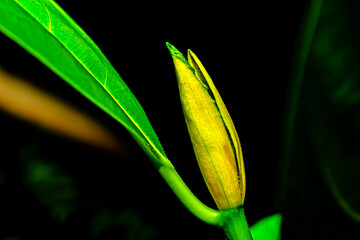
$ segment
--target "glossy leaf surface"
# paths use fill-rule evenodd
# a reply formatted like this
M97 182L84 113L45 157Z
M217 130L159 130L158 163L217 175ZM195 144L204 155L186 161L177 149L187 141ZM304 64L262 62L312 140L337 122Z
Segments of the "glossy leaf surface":
M0 4L0 31L15 41L85 96L122 124L132 135L157 166L169 163L158 139L141 106L119 75L100 50L85 32L54 2L50 0L38 0L34 1L26 0L2 0Z

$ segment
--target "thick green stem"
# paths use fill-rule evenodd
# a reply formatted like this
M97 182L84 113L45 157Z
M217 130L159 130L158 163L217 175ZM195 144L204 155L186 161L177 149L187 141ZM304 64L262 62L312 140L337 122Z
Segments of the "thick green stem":
M205 205L199 200L194 195L191 191L186 185L178 174L172 166L165 165L159 168L159 172L172 190L179 199L185 206L188 210L201 220L209 224L214 225L220 225L220 212L216 210L210 208Z
M224 230L229 240L252 240L252 237L246 219L243 208L239 208L237 209L233 209L221 212L221 226Z

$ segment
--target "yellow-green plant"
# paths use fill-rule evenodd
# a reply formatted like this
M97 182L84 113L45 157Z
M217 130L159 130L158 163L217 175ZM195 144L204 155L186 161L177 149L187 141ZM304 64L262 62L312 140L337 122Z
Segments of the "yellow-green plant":
M167 43L174 63L184 115L197 160L207 186L216 204L218 209L213 209L206 206L192 193L176 171L173 165L166 155L158 138L140 104L114 68L98 47L91 39L60 6L51 0L0 0L0 31L19 44L72 86L124 126L138 143L152 161L156 169L186 208L202 221L223 228L229 239L250 239L254 236L268 237L267 233L258 234L265 229L258 230L258 225L253 229L251 234L244 213L244 205L246 184L244 162L239 138L229 114L211 78L195 54L189 50L187 59L171 44ZM293 124L300 89L300 85L319 13L321 8L322 1L313 1L309 14L309 23L305 23L304 38L300 40L300 45L305 43L304 47L299 47L298 63L295 64L292 97L289 109L288 136L285 137L286 144L291 144ZM275 215L265 220L271 229L276 229L275 234L268 239L278 239L281 215ZM287 146L283 155L288 155L289 146Z
M167 45L173 58L180 94L182 104L186 122L193 146L195 154L203 176L208 187L218 208L222 214L229 210L225 216L221 225L224 226L228 236L234 239L251 239L250 234L246 224L242 209L245 197L245 173L242 152L239 138L234 125L228 112L212 80L202 64L194 53L188 50L188 62L183 56L175 47L168 43ZM240 218L234 220L235 216Z
M200 202L187 187L175 170L165 153L158 139L141 106L114 68L91 39L53 0L5 0L0 2L0 30L24 48L85 96L122 124L136 140L152 161L159 172L177 196L192 213L205 222L225 228L227 235L233 239L238 239L242 236L247 239L251 238L242 207L245 195L245 177L240 144L237 134L227 111L209 76L194 54L190 53L189 64L175 48L168 44L169 48L174 60L187 122L197 158L207 184L219 210L211 209ZM186 84L201 86L192 93L200 97L195 100L184 96L189 92L183 89ZM205 96L206 105L194 112L188 109L198 105L201 100L201 96ZM209 131L206 125L210 119L217 132ZM193 131L200 131L199 135Z

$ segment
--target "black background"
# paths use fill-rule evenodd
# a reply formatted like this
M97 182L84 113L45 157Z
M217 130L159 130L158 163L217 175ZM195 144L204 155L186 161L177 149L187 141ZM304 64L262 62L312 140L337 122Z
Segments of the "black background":
M303 1L280 2L258 1L244 1L239 4L223 2L204 3L178 2L155 3L149 2L120 3L113 1L104 1L93 3L86 1L59 1L59 5L86 31L107 57L138 99L146 112L170 160L193 192L207 205L215 207L198 170L182 114L173 64L165 43L169 42L185 53L188 48L195 52L209 72L231 115L240 137L243 150L247 177L247 190L245 204L246 216L250 225L264 217L277 212L275 198L278 162L281 150L281 135L287 85L289 80L290 64L300 20L304 9ZM4 35L0 35L1 49L0 61L2 67L27 79L32 83L52 93L93 116L99 121L107 125L125 144L132 154L128 159L52 135L1 112L1 128L3 155L1 162L6 182L3 188L1 223L5 230L0 236L4 238L13 236L22 239L60 239L74 237L81 239L140 239L137 235L131 236L130 232L141 232L149 225L154 232L154 239L224 239L223 233L215 227L211 227L193 217L181 204L166 185L145 155L122 126L95 106ZM63 223L58 223L49 217L49 208L38 203L32 192L22 184L23 165L18 154L28 148L34 156L43 158L60 166L62 172L72 176L79 192L76 208ZM126 212L133 224L108 224L101 233L91 234L91 220L100 212L107 212L109 217L113 214Z

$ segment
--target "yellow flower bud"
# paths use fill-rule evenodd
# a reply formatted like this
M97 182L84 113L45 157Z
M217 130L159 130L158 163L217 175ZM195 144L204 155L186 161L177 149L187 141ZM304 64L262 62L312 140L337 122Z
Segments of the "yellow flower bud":
M245 196L245 174L241 148L239 138L230 116L223 102L210 77L201 63L194 53L188 50L188 62L183 56L175 47L168 43L167 44L173 59L178 83L181 101L187 126L197 160L203 176L209 190L217 206L221 210L232 209L243 205Z

